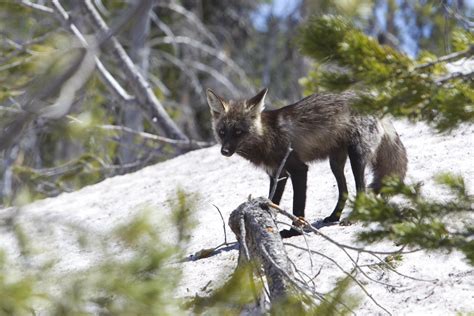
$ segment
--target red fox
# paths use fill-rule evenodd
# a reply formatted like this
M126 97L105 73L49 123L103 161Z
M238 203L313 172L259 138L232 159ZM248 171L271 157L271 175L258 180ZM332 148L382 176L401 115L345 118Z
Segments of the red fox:
M375 193L380 190L383 178L387 176L396 176L403 180L407 169L407 158L406 151L395 129L387 119L380 120L372 116L360 115L349 106L358 97L354 92L332 93L320 93L311 95L293 104L274 110L264 110L264 101L268 90L264 89L252 98L244 100L225 100L208 88L207 99L211 111L213 128L217 141L222 145L221 154L228 157L236 153L265 170L270 177L270 192L274 184L275 175L290 146L292 150L287 159L276 186L276 190L272 198L272 203L279 204L289 176L293 186L293 215L304 218L306 198L308 162L329 158L330 167L336 179L339 195L337 203L332 213L323 220L327 223L339 221L348 194L344 170L346 161L348 156L354 176L357 193L365 191L365 183L364 172L367 164L372 167L373 181L370 186ZM300 234L295 229L281 231L282 237L289 237Z

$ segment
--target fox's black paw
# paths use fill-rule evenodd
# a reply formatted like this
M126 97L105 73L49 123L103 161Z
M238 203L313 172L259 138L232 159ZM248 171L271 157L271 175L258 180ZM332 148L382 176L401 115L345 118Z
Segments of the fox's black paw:
M334 223L339 221L339 217L333 216L329 216L323 219L323 223Z
M289 238L295 236L301 235L303 234L299 231L296 230L292 228L291 229L287 229L280 231L280 234L281 238Z

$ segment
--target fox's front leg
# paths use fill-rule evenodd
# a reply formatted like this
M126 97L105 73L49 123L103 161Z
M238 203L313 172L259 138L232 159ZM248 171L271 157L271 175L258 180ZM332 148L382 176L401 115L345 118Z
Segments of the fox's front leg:
M304 164L300 167L291 171L290 172L293 189L294 193L293 198L293 214L298 217L304 217L305 215L306 194L307 186L307 175L308 167Z
M307 184L307 177L308 167L305 163L298 159L299 158L295 155L291 153L287 162L286 167L291 178L294 193L293 196L293 214L298 217L304 217L305 213L306 196ZM286 238L302 234L300 232L292 228L289 230L284 230L280 232L281 238Z

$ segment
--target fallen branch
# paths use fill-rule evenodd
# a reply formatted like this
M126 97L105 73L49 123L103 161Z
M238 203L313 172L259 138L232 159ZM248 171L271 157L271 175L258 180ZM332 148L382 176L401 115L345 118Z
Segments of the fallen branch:
M251 260L262 264L268 281L270 298L272 300L283 300L289 296L291 292L291 284L295 281L289 279L293 278L293 273L290 262L287 257L286 252L272 213L268 206L268 200L264 198L256 198L242 204L230 214L229 225L239 241L240 246L240 251L239 262Z

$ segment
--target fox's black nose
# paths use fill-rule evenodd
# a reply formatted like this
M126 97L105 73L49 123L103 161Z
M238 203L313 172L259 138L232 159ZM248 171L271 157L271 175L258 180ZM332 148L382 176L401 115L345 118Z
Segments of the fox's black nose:
M231 150L227 148L223 147L221 149L221 154L225 156L230 157L232 154Z

